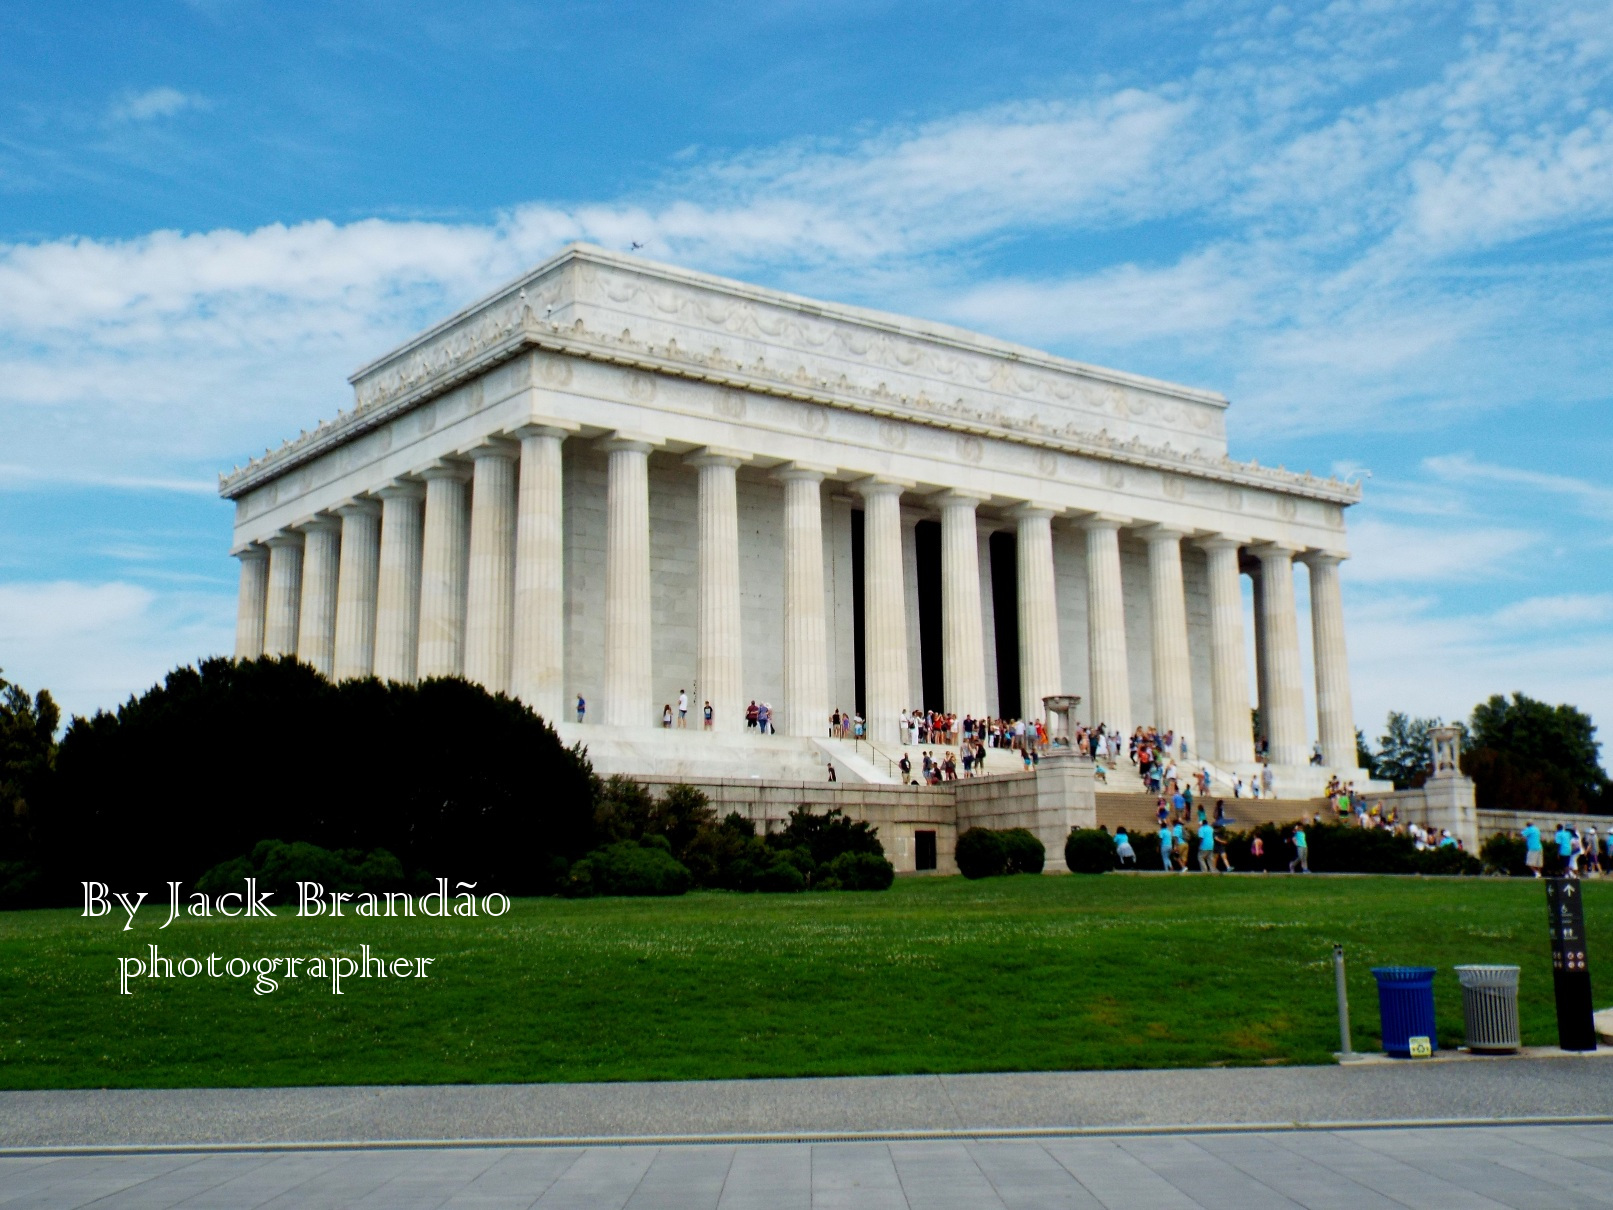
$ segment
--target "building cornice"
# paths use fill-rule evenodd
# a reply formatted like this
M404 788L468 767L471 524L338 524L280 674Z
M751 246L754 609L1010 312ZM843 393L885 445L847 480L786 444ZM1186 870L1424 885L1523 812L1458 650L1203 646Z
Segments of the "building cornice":
M1048 422L1040 414L1016 415L1003 408L969 402L963 389L951 400L922 389L912 394L891 391L886 382L843 372L833 378L812 375L803 364L790 371L759 358L747 364L724 355L720 348L684 349L673 338L662 343L590 329L582 318L564 324L547 317L561 299L562 269L572 261L607 265L707 289L719 284L725 292L868 328L878 328L927 345L950 343L957 351L1004 361L1008 368L1033 371L1027 386L1008 373L1008 389L1027 397L1069 376L1225 408L1223 396L1073 362L960 332L902 324L898 318L802 299L576 245L493 296L457 314L353 375L356 407L220 478L220 494L233 500L530 349L758 394L779 397L1229 484L1348 505L1360 500L1359 484L1237 462L1222 456L1123 439L1075 419Z

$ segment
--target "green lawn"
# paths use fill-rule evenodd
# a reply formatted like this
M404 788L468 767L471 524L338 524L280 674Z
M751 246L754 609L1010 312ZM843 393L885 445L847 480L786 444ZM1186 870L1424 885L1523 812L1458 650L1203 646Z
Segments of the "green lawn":
M121 916L85 921L74 911L0 913L0 1085L9 1088L579 1081L1328 1062L1337 1040L1330 945L1342 940L1349 959L1356 1047L1377 1047L1372 964L1435 964L1441 1042L1460 1043L1461 1017L1455 962L1520 963L1525 1042L1555 1043L1544 890L1537 882L1495 879L1190 877L904 878L888 893L746 896L708 892L671 900L520 901L500 920L184 920L159 933L165 910L147 905L135 930L120 932ZM117 995L117 959L156 943L175 957L353 954L362 941L384 956L433 956L430 979L349 980L344 996L309 978L254 996L250 979L139 981L132 996ZM1585 886L1592 970L1613 971L1613 885Z

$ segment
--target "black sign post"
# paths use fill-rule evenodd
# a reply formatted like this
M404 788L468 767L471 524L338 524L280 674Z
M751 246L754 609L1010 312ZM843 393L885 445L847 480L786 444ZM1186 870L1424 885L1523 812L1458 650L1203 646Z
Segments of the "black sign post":
M1578 878L1554 877L1546 880L1552 946L1554 986L1560 1049L1571 1051L1594 1051L1597 1047L1591 986L1587 960L1581 889Z

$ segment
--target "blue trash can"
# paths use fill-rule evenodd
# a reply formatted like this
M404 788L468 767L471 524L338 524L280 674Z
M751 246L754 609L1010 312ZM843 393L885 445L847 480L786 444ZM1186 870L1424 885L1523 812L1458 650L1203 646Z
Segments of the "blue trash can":
M1433 990L1435 968L1395 966L1371 969L1378 986L1382 1040L1386 1054L1397 1057L1410 1057L1410 1038L1427 1037L1431 1048L1437 1048Z

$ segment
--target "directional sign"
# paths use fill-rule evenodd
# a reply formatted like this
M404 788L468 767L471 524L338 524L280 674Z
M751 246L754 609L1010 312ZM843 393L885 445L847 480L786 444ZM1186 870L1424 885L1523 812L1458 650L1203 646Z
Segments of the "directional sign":
M1588 1051L1597 1049L1591 986L1587 958L1581 888L1576 878L1558 877L1546 880L1552 952L1554 985L1560 1048L1572 1051Z

